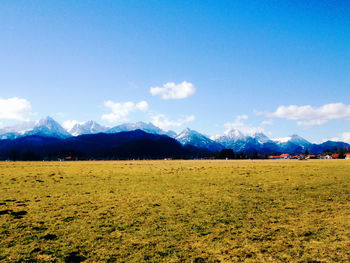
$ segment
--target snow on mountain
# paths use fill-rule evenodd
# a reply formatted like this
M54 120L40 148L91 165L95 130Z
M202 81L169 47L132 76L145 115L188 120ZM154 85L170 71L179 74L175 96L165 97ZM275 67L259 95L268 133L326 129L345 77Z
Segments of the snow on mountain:
M253 151L266 152L271 151L275 152L280 147L273 142L264 134L260 132L253 134L245 134L237 128L233 128L228 130L223 134L212 137L212 139L221 144L227 148L232 149L237 152L248 151Z
M241 140L245 140L249 138L253 138L263 144L271 140L265 135L266 134L260 132L252 134L245 134L238 129L237 128L233 128L233 129L228 130L222 135L218 135L211 138L216 141L229 142L233 142Z
M186 145L191 145L196 147L201 148L207 149L211 151L216 151L224 149L224 146L212 140L206 136L196 131L186 128L186 129L176 136L175 139L178 140L181 144Z
M71 135L76 136L84 134L94 134L98 133L105 132L109 129L108 128L101 125L94 121L90 120L82 123L77 123L70 129L68 131Z
M164 135L166 135L170 137L175 137L176 135L176 133L172 131L165 131L157 127L151 123L137 122L135 123L127 123L116 126L107 130L106 132L109 133L116 133L124 131L131 131L139 129L144 131L148 133Z
M35 124L35 122L31 121L26 121L19 124L13 126L5 127L1 129L0 128L0 132L1 134L8 133L13 133L24 134L25 132L30 130L34 128Z
M256 133L251 136L256 139L259 143L263 144L271 141L269 137L268 137L263 133Z
M2 128L1 130L0 128L0 139L14 139L19 137L26 133L26 132L31 130L34 128L35 124L35 122L30 121L26 121L16 125Z
M311 143L305 139L297 135L292 135L291 138L290 142L297 143L295 144L301 145L307 147L311 145L313 143Z
M237 129L233 128L233 129L226 131L223 135L219 135L212 138L217 142L222 144L227 148L233 149L235 151L247 151L254 150L262 152L291 152L289 153L301 152L311 147L312 145L310 142L299 136L294 134L288 137L279 138L270 140L266 135L262 133L248 134L243 133Z
M222 135L218 135L211 138L213 140L216 142L221 144L227 148L236 150L236 143L239 141L245 141L248 137L249 136L245 135L239 130L235 128L228 130Z
M49 116L35 122L35 123L34 127L30 130L26 131L23 135L23 136L36 135L47 137L66 138L71 136L60 124L50 117Z
M309 147L313 144L311 143L305 139L295 134L287 137L273 139L271 140L281 145L292 144L294 144L300 146L304 148Z
M286 137L270 139L263 133L247 134L235 128L228 130L223 134L210 138L196 131L187 128L178 135L172 131L165 131L150 123L139 122L122 124L109 129L93 121L89 121L75 125L68 131L63 128L60 124L50 117L46 117L38 121L29 121L0 129L0 140L9 139L14 139L31 135L36 135L48 137L66 138L83 134L93 134L102 132L111 133L116 133L124 131L133 131L138 129L151 134L167 135L174 138L184 145L192 145L196 147L208 149L214 151L226 148L232 149L236 152L251 152L268 153L303 153L306 149L312 152L321 152L326 147L331 148L332 144L340 147L346 144L336 143L331 141L326 144L313 144L296 134Z
M71 136L62 126L50 117L46 117L38 121L30 122L24 122L14 126L6 127L0 130L0 139L15 139L21 137L32 135L36 135L48 137L66 138Z
M235 128L231 129L225 132L223 136L220 137L223 139L236 141L239 140L244 139L248 136L246 135L245 135L239 130Z
M290 135L289 137L285 137L272 139L272 141L276 142L277 143L281 143L279 144L284 143L285 143L291 140L291 139Z

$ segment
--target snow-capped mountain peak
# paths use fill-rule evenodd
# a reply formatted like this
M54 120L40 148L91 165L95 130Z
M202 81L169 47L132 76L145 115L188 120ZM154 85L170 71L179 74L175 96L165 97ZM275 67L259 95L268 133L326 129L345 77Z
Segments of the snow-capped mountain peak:
M48 116L44 118L43 118L38 121L36 121L34 126L32 130L25 132L24 135L36 135L50 137L66 138L71 136L61 125L52 118Z
M298 135L295 134L291 136L291 140L289 141L293 141L291 142L296 143L300 145L306 146L311 145L311 143L305 139L301 137Z
M235 128L233 128L224 132L224 134L211 137L211 139L217 142L222 143L225 145L228 142L233 142L246 139L247 136L245 135L239 130Z
M228 130L224 133L225 136L236 140L241 139L246 137L241 131L235 128Z
M293 135L286 137L279 138L273 139L271 140L273 141L280 144L291 143L292 143L304 146L310 145L311 143L305 139L298 135L294 134Z
M263 144L267 142L271 141L269 137L268 137L263 133L259 132L261 133L256 133L251 136L256 139L259 143Z
M181 144L186 145L191 145L196 147L201 148L207 149L213 151L222 150L224 147L220 144L212 140L206 136L194 130L192 130L188 128L184 130L175 137L175 139L179 141Z
M45 117L35 122L35 127L44 126L50 129L54 129L58 127L59 129L61 126L61 125L57 123L54 119L49 116Z
M82 123L76 123L72 128L67 131L74 136L76 136L84 134L93 134L97 133L106 132L108 128L103 126L92 120L87 121Z
M233 149L233 150L238 152L252 149L257 150L261 148L261 147L264 143L269 141L268 137L262 133L256 133L252 135L244 134L243 132L236 128L232 128L232 129L227 130L224 134L213 137L214 140L229 149Z
M192 136L196 134L197 132L192 130L188 128L185 129L180 133L176 136L177 141L178 140L184 138L189 138L187 137Z
M163 130L151 123L147 123L139 121L140 122L132 123L127 123L116 126L107 130L107 133L115 133L125 131L131 131L139 129L144 131L148 133L156 134L167 135L171 137L175 137L176 135L176 133L172 131L165 131Z

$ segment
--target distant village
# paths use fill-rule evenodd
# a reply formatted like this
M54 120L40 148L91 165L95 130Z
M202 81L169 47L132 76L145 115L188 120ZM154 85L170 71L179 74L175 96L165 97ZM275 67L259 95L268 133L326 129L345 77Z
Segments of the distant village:
M350 153L341 154L339 153L333 153L325 154L327 153L319 154L306 154L292 155L288 153L283 153L285 154L277 155L270 155L269 154L268 159L294 159L299 160L320 159L345 159L350 160ZM78 158L73 159L71 156L67 156L62 158L57 158L58 161L67 161L78 160ZM173 160L173 158L164 158L164 160ZM231 159L226 157L225 159ZM244 159L246 158L241 158Z
M278 156L272 155L268 156L268 159L297 159L301 160L314 159L346 159L350 160L350 153L341 154L339 153L332 153L326 154L328 153L318 154L316 155L306 154L292 155L288 153L283 153L285 154L277 155Z

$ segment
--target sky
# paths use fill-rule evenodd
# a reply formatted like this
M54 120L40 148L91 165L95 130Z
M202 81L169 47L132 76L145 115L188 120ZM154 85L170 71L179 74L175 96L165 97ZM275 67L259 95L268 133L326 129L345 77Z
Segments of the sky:
M295 133L313 142L321 142L327 139L336 139L350 142L350 1L299 1L115 1L12 1L2 0L0 7L0 127L50 116L67 127L73 123L94 120L101 124L112 127L122 123L139 121L150 122L164 129L178 132L187 127L211 136L224 133L227 129L237 128L246 133L263 132L272 138L284 137Z

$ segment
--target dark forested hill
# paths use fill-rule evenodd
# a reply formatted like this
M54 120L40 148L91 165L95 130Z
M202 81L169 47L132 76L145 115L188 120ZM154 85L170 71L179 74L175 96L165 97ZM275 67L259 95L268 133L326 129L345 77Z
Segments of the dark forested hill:
M64 139L36 136L29 136L12 140L0 140L0 159L21 160L40 160L44 159L53 160L60 158L70 157L73 159L127 159L181 158L190 158L202 156L210 152L194 147L184 147L176 140L165 135L150 134L140 130L108 134L103 133L77 136Z

